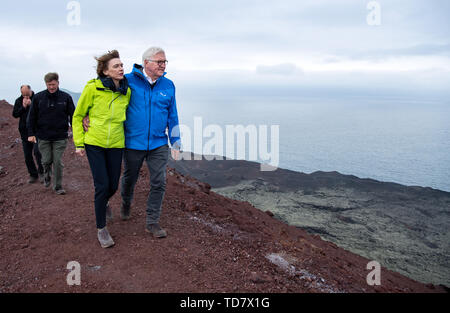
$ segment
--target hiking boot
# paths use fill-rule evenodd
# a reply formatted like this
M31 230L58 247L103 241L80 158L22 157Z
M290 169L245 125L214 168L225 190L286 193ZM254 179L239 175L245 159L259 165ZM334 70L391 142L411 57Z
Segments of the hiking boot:
M29 185L30 184L34 183L38 181L38 177L30 176L29 180L28 181Z
M98 229L98 234L97 234L99 242L102 248L107 248L112 246L115 244L108 231L106 227L105 227L101 229Z
M122 204L120 210L121 219L123 220L127 220L130 219L130 206L125 206L127 205Z
M109 206L109 201L106 206L106 217L107 221L111 221L113 218L112 210L110 204Z
M44 185L45 187L49 187L51 184L51 179L50 178L46 178L45 176L44 181Z
M61 195L65 195L66 193L64 189L60 188L59 189L55 189L56 194Z
M160 227L158 223L154 223L156 224L148 224L145 229L147 232L152 233L152 235L158 238L163 238L167 236L167 234L165 230Z

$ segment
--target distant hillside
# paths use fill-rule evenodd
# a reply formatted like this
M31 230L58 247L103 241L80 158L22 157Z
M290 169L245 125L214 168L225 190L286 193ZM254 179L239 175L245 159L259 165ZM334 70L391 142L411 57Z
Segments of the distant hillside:
M70 94L74 102L74 103L76 107L79 97L80 99L81 93L73 92L69 90L61 88L61 90L66 92Z

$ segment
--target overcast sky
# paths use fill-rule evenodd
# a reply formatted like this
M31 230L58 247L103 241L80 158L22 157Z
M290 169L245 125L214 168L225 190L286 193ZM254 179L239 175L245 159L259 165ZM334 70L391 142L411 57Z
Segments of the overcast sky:
M187 0L143 1L136 0L120 1L78 1L80 9L80 25L70 25L69 20L76 23L76 7L67 8L68 0L2 1L0 13L0 99L4 98L11 102L19 95L20 84L31 84L35 92L44 89L43 77L47 72L56 71L60 74L60 87L80 92L87 81L95 76L95 57L111 49L118 49L127 72L131 71L133 63L141 63L141 55L146 48L154 45L164 47L168 61L167 76L174 81L178 89L196 91L214 86L234 88L263 88L270 86L284 90L322 89L369 90L383 92L395 90L404 93L421 93L445 97L449 95L450 75L450 0L378 0L380 11L367 7L369 0L283 0L271 1L219 0L191 1Z

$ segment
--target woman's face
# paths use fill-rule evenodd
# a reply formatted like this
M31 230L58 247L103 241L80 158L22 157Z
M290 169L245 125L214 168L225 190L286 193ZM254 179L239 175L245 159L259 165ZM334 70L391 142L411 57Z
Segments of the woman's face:
M108 69L104 71L105 75L110 77L114 80L119 80L123 79L124 73L123 64L119 58L114 58L109 61L108 65Z

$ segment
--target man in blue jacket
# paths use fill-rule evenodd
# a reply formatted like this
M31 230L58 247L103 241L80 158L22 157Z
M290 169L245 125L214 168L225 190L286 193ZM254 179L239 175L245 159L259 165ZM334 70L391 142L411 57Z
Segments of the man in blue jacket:
M125 75L128 81L132 92L125 123L125 134L124 171L121 184L122 205L121 210L121 218L125 220L130 218L130 207L136 182L144 159L150 172L150 183L151 187L147 202L146 230L158 238L163 238L167 236L166 231L160 227L159 221L166 184L166 168L168 160L168 138L172 147L172 157L177 160L179 156L180 144L179 124L175 96L175 87L172 81L164 77L167 62L164 50L153 46L144 52L142 60L142 66L135 64L131 73ZM168 136L165 132L168 128Z

